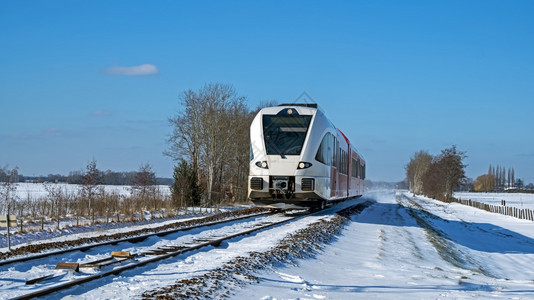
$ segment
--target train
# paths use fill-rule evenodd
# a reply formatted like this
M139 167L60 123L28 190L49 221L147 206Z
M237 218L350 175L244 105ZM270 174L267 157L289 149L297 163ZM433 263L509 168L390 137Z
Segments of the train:
M248 183L248 197L255 205L284 209L321 209L330 204L363 195L367 162L341 130L337 129L316 103L289 103L261 109L254 118L250 127L250 163Z

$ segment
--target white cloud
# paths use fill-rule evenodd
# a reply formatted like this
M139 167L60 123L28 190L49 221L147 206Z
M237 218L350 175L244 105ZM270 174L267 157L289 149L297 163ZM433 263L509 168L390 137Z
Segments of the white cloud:
M158 69L155 65L149 64L142 64L142 65L126 67L120 66L115 66L105 69L106 74L119 75L135 76L148 75L154 75L159 73Z
M60 130L56 128L47 128L49 129L45 129L43 133L44 133L45 136L52 137L58 137L63 136L63 132Z
M96 116L107 116L111 115L111 112L106 110L96 110L92 112L91 111L91 115Z

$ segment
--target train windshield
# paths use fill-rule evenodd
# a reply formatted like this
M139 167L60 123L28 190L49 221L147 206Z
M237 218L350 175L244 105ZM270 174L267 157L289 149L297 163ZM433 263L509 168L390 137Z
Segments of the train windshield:
M281 155L282 157L286 155L300 155L312 117L312 115L263 115L263 129L267 155Z

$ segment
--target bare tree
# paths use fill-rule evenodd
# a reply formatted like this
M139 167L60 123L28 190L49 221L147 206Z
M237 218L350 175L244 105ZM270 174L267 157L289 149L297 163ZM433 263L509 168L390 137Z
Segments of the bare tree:
M26 209L29 207L29 201L27 200L20 200L20 198L18 202L17 200L15 203L15 209L17 212L20 224L20 232L24 232L23 229L23 222Z
M168 138L169 149L163 153L178 161L182 159L190 161L194 168L198 168L200 159L201 135L201 112L200 107L197 103L199 97L195 91L188 90L183 92L181 99L181 103L184 108L184 110L174 117L169 119L169 123L173 128L173 134Z
M173 134L169 139L170 149L165 153L178 161L182 159L191 162L192 168L197 169L198 175L205 174L206 178L206 198L208 204L212 204L215 186L219 187L218 195L220 200L224 184L229 183L225 174L225 168L229 162L230 152L236 140L236 130L243 122L243 112L248 113L245 103L245 98L238 96L234 88L230 85L218 84L208 84L198 91L187 90L182 97L182 105L186 109L170 121L173 128Z
M26 195L26 197L25 202L28 203L29 211L31 218L35 219L37 217L38 213L38 208L37 201L34 201L32 200L30 192L28 191Z
M118 213L120 198L122 197L116 192L112 191L112 192L106 195L105 196L105 200L106 204L105 206L106 223L108 223L113 214Z
M465 165L462 160L466 157L464 152L458 151L454 145L452 147L442 150L441 154L435 157L425 173L423 181L423 190L426 196L438 199L451 199L454 189L460 185L465 176Z
M414 154L410 161L406 166L407 180L408 178L410 192L417 194L422 194L423 190L423 177L425 173L430 165L432 161L433 157L425 151L419 151Z
M12 213L12 209L17 198L16 194L18 179L18 172L17 168L12 168L14 169L9 170L7 165L0 170L0 197L2 200L4 208L2 209L6 215L10 215Z
M474 186L474 190L477 192L489 192L494 190L495 188L495 180L493 175L491 174L483 174L485 175L478 176L473 184Z
M44 197L41 197L41 198L37 200L38 209L41 221L41 230L44 230L44 226L45 220L49 210L48 203L48 199Z
M515 182L515 171L513 167L511 170L511 186L513 189Z
M48 194L49 202L51 206L51 211L53 215L56 219L56 229L60 229L60 222L61 216L64 211L64 204L65 204L63 191L60 185L51 183L44 183L44 187Z
M225 200L234 202L238 199L241 201L245 199L247 195L249 163L250 155L250 125L255 115L244 107L236 107L232 117L237 120L243 120L238 124L234 125L233 130L234 140L230 144L226 155L225 164L225 171L227 175L229 186L225 187L223 195Z
M150 199L155 202L156 192L156 177L154 173L150 164L146 163L140 167L132 181L132 188L131 192L133 197L137 197L143 204L143 209L148 209L148 203Z
M92 224L94 224L95 220L95 212L94 203L97 196L100 192L102 180L100 172L97 168L94 158L86 167L86 173L82 177L82 194L88 202L88 211L91 216Z

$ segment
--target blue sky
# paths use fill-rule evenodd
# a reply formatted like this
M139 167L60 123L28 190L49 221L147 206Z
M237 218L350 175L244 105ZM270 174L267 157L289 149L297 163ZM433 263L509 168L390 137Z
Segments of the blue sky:
M0 1L0 165L18 166L23 175L61 173L82 169L94 158L99 169L119 171L137 170L143 163L150 163L158 176L172 177L173 161L161 154L167 148L166 137L172 131L166 120L181 110L179 96L185 89L199 89L206 83L231 83L239 94L247 97L251 108L268 99L288 103L306 91L324 110L329 117L351 140L367 159L369 180L399 181L404 178L404 167L414 152L424 149L435 155L452 145L467 153L467 176L474 178L487 172L489 164L514 167L516 177L534 183L534 17L534 1L420 1L264 1L260 3L237 1Z

